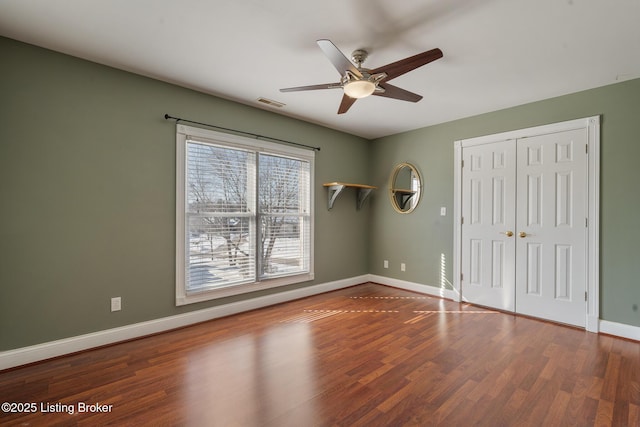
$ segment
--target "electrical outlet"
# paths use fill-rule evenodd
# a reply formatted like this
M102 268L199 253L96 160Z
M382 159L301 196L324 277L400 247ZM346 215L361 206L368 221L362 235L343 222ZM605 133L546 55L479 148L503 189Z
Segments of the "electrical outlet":
M111 299L111 311L113 312L122 310L121 309L121 297L114 297L112 298Z
M440 215L442 216L446 216L446 207L441 207L440 210Z
M406 271L406 267L405 263L401 263L400 266L401 271L404 271L402 272Z
M389 266L389 264L388 260L384 260L383 265L386 270Z

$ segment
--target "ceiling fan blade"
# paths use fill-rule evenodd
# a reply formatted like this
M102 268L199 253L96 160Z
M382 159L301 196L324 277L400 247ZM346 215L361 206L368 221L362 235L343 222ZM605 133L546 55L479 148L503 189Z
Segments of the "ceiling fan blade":
M340 105L338 110L338 114L343 114L347 112L351 106L355 103L356 99L357 98L352 98L344 94Z
M346 71L349 71L357 77L362 78L362 74L350 60L329 40L325 39L321 39L316 42L342 77Z
M382 92L374 92L373 95L390 98L397 99L405 101L413 102L417 102L421 100L423 96L417 94L403 89L392 85L387 83L382 83L378 85L386 91Z
M386 73L388 77L383 80L387 81L400 76L419 67L427 64L444 56L440 49L436 48L389 64L375 69L371 71L371 74Z
M341 88L341 85L338 83L325 83L327 84L322 84L305 86L285 88L280 89L280 92L291 92L302 91L315 90Z

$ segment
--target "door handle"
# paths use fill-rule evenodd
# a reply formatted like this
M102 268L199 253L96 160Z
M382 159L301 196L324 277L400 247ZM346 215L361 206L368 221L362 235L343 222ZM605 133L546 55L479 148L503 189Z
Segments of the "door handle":
M508 237L512 237L514 233L511 231L507 231L505 232L501 232L501 234L505 234Z
M519 234L519 237L523 238L527 237L527 233L523 231L522 230Z

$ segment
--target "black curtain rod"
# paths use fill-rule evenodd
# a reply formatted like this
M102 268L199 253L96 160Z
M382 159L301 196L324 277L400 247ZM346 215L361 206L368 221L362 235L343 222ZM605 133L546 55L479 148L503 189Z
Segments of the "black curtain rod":
M218 126L209 124L176 117L170 116L169 114L165 114L164 117L167 120L171 119L177 122L185 122L209 127L222 130L241 134L254 137L254 138L268 140L302 147L316 151L320 151L320 147L315 147L307 145L261 135L233 129Z

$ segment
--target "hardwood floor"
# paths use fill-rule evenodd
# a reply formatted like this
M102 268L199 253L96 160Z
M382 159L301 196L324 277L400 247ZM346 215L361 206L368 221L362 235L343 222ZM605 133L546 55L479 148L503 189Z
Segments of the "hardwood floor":
M640 343L501 313L374 284L363 285L216 320L174 331L0 373L0 402L36 403L35 413L0 413L0 425L84 425L279 426L573 426L640 426ZM99 408L108 412L88 412Z

